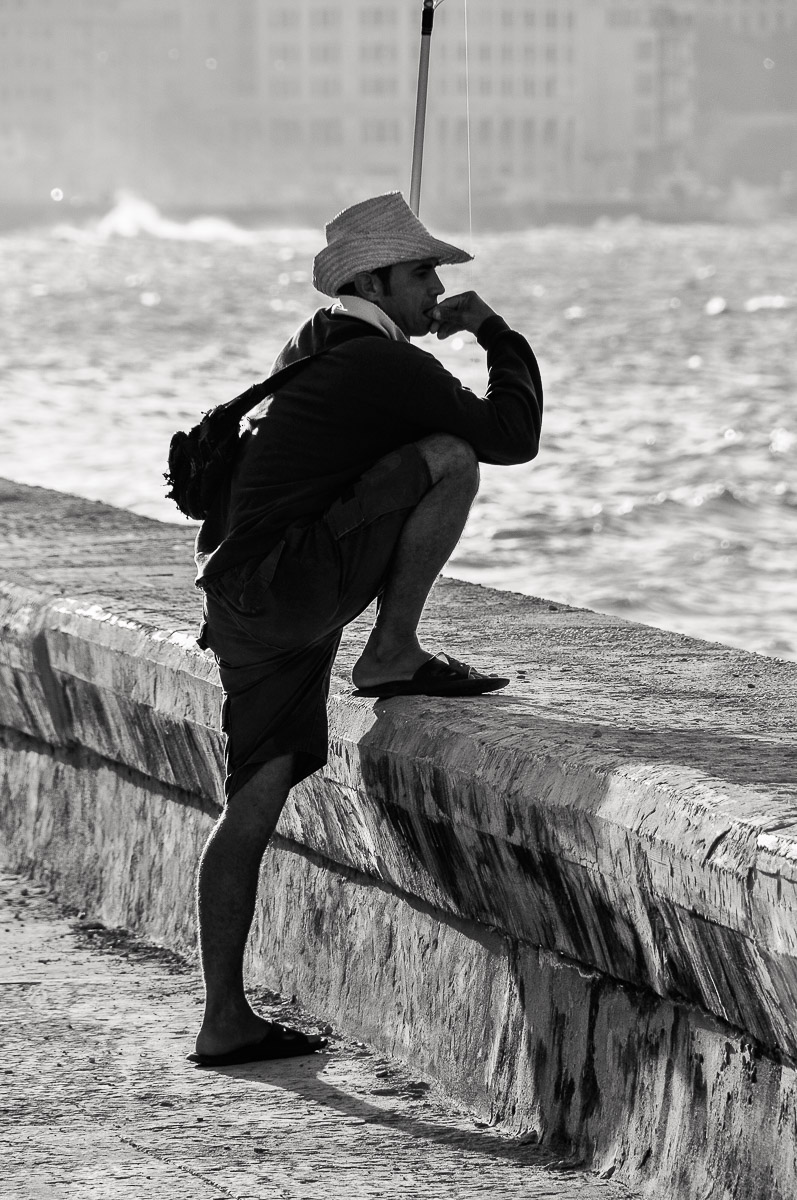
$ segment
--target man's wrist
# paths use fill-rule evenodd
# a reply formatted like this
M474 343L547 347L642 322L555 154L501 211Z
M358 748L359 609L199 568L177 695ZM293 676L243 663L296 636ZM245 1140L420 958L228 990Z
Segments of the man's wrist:
M507 323L499 314L492 313L481 322L476 333L478 343L487 351L499 336L506 332L510 331L510 327Z

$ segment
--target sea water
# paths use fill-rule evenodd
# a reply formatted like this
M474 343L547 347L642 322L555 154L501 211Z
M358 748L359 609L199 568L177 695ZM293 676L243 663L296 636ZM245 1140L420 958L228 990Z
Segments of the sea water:
M480 492L448 573L465 579L594 609L775 656L797 660L797 224L786 222L755 226L667 226L629 220L585 228L549 227L475 237L476 262L440 272L450 294L471 286L528 337L538 356L547 392L541 453L532 464L508 468L484 467ZM3 418L0 475L103 500L164 521L184 521L164 496L163 473L170 434L266 375L280 346L323 299L311 287L311 261L322 240L318 230L282 228L247 230L216 218L181 223L166 220L145 203L127 200L98 222L10 232L0 236L0 390ZM479 393L487 384L483 352L468 335L440 343L431 337L418 341Z

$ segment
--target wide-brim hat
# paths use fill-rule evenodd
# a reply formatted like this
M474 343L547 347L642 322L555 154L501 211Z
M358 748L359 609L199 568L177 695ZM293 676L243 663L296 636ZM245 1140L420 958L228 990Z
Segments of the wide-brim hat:
M313 283L317 290L329 296L337 295L341 287L353 280L357 274L402 262L432 258L439 264L459 264L471 261L472 255L460 248L432 236L412 211L400 192L392 192L365 200L343 210L325 226L327 244L315 257L313 267Z

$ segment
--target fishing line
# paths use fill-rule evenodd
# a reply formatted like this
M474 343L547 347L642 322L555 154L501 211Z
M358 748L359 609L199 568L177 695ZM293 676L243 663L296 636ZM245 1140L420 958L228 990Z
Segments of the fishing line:
M464 0L464 39L465 61L465 92L466 114L466 145L468 198L469 249L473 252L473 221L472 188L471 128L470 99L469 46L468 34L469 30L468 13L468 0ZM469 289L473 291L473 259L468 265L468 275Z
M474 262L475 256L473 218L472 153L471 134L469 31L468 0L463 1L465 75L466 144L468 217L468 249L473 256L467 266L467 290L475 291L475 273ZM471 338L468 355L469 366L473 369L481 365L476 338Z

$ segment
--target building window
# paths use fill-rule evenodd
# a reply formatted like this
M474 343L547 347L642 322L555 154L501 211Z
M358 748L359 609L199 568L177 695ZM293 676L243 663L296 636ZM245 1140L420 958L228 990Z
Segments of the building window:
M315 96L329 98L341 95L341 81L339 76L317 76L311 79L311 93Z
M340 25L340 19L341 15L339 11L329 8L322 8L318 9L311 9L309 13L309 21L312 26L324 28L333 28Z
M395 9L380 7L375 5L364 8L360 13L360 22L363 26L376 27L392 26L396 24L396 13Z
M653 133L653 115L650 109L641 109L636 112L635 125L637 134L643 137L650 137Z
M369 62L381 62L394 61L396 57L396 49L394 45L376 42L374 43L364 43L360 49L360 57L362 61Z
M362 78L361 87L361 93L364 95L375 96L396 95L398 92L398 81L396 77L379 75L380 76L366 76Z
M271 125L272 141L280 146L288 148L296 148L300 146L303 140L303 131L300 121L290 118L272 120Z
M339 145L343 140L343 129L341 120L336 118L315 118L310 121L309 128L310 141L313 146Z
M309 58L312 63L337 63L340 59L340 45L326 42L311 44L309 50Z
M273 65L279 69L287 64L298 64L300 56L300 50L299 46L288 43L275 46L273 52Z
M294 74L281 72L273 77L270 82L270 94L276 98L282 99L289 98L298 98L301 94L301 80Z
M363 141L368 144L375 144L398 143L400 135L399 123L396 119L382 118L368 118L362 122L362 133Z
M298 26L299 22L299 13L295 7L289 8L279 8L272 13L271 24L278 28L294 28Z

